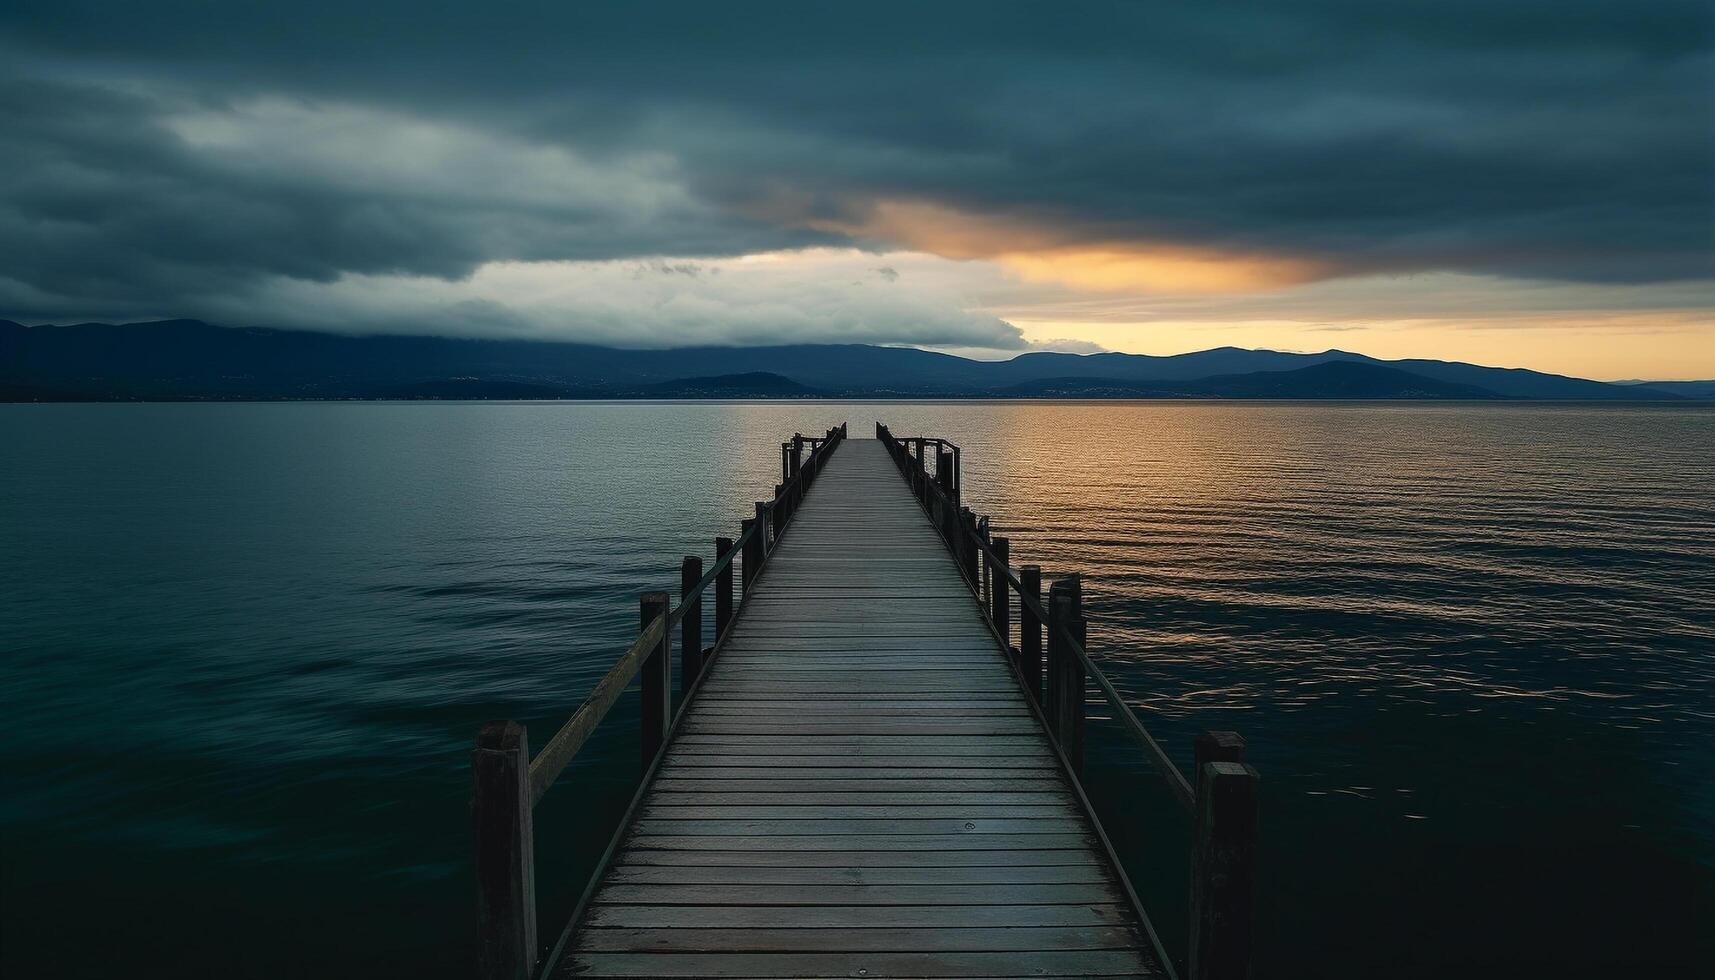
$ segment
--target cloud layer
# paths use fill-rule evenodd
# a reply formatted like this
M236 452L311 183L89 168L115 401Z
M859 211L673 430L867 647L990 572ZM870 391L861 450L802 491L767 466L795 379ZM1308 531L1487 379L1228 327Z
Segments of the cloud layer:
M1560 0L1258 3L964 4L764 7L529 5L127 2L8 3L0 25L0 261L0 314L28 317L261 314L307 323L410 322L464 303L473 331L539 329L545 314L492 287L534 262L530 280L581 293L556 322L596 338L628 316L651 338L701 330L735 338L807 336L1006 347L1018 340L958 289L910 276L849 290L853 262L805 261L802 274L677 280L671 294L622 282L626 265L669 255L711 262L816 248L900 249L996 265L1027 286L1102 293L1240 293L1343 278L1428 272L1601 284L1705 280L1715 275L1715 22L1705 2Z

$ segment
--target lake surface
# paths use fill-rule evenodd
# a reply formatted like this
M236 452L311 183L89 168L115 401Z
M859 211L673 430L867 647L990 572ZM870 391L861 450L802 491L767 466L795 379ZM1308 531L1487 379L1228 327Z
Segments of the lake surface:
M779 439L849 420L854 437L884 420L898 433L944 435L966 448L966 499L1012 539L1013 560L1084 574L1091 647L1155 733L1188 768L1192 736L1211 727L1242 731L1264 780L1262 971L1269 977L1696 975L1715 955L1715 408L1521 404L809 403L325 404L0 406L0 878L6 977L168 974L233 977L468 976L472 952L467 797L469 741L484 719L518 718L541 744L634 635L638 591L676 588L679 556L709 551L777 481ZM1187 828L1136 751L1093 702L1089 791L1171 949L1183 947ZM635 785L635 706L629 698L536 813L543 932L557 932Z

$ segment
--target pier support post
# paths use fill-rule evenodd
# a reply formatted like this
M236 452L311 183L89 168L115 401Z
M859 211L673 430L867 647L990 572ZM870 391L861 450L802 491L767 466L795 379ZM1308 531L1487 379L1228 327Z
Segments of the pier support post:
M1199 774L1206 763L1217 761L1239 763L1243 763L1246 744L1244 738L1236 732L1228 731L1208 731L1194 739L1194 772Z
M978 548L975 541L978 532L976 518L969 508L961 507L959 511L961 532L960 539L960 549L961 563L968 581L976 592L981 593L981 584L978 575Z
M1062 688L1064 700L1061 714L1065 732L1062 747L1075 775L1081 777L1083 772L1086 714L1086 673L1081 660L1069 647L1064 663L1066 679ZM1070 619L1067 626L1073 640L1081 650L1087 643L1087 620L1079 614Z
M732 619L734 603L733 574L734 562L729 561L717 575L715 583L716 593L715 606L714 637L717 644L724 635ZM714 544L716 561L727 554L734 548L732 539L724 537L716 537Z
M765 561L769 546L769 530L771 522L771 503L759 501L755 505L755 517L758 530L757 537L760 544L758 568L760 570L761 559Z
M641 711L641 760L644 769L648 769L664 744L671 720L671 676L670 632L664 620L662 633L658 645L645 656L640 668L642 700ZM640 628L646 629L658 618L667 616L671 608L668 592L648 592L640 598Z
M771 534L773 539L777 540L781 533L785 524L790 506L790 499L782 496L785 487L784 483L775 485L774 503L768 507L771 524Z
M1001 637L1003 645L1010 649L1010 588L1007 574L1010 560L1010 541L1006 536L995 536L991 543L995 557L994 566L991 570L991 619L997 632Z
M1241 762L1211 761L1200 765L1197 772L1195 841L1192 862L1189 974L1191 980L1249 980L1251 973L1254 938L1258 775L1255 769Z
M1038 705L1042 704L1043 658L1042 639L1042 624L1030 602L1025 602L1026 597L1039 609L1042 603L1041 574L1039 565L1023 565L1020 570L1021 592L1019 623L1019 643L1020 667L1025 685L1031 697Z
M992 612L991 605L993 578L993 561L989 548L981 546L991 544L989 518L985 515L978 519L975 545L980 553L980 576L979 595L985 612Z
M472 815L475 844L475 872L477 883L478 947L478 975L481 980L527 980L536 972L537 934L534 883L533 838L528 739L525 726L509 721L492 721L481 727L472 757L473 781Z
M701 672L703 663L702 628L702 598L693 594L702 577L703 569L701 557L684 556L681 567L681 604L685 609L681 619L680 668L680 710L683 710L685 699Z
M752 533L758 522L754 519L741 520L741 538L744 542L742 553L741 584L746 595L751 591L756 573L761 563L759 541L759 534Z
M1082 647L1085 640L1085 623L1081 614L1081 582L1078 575L1072 574L1056 580L1050 588L1048 612L1047 712L1055 738L1075 774L1081 774L1082 765L1086 675L1082 664L1068 642L1068 638Z

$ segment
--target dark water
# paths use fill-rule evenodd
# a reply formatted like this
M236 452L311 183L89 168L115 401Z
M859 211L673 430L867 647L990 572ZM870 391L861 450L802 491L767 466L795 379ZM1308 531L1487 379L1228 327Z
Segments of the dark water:
M0 406L0 819L5 977L125 974L242 977L468 975L471 887L467 876L466 751L481 720L513 716L545 740L631 637L638 590L676 587L678 556L707 550L775 480L780 436L845 421L948 436L967 448L967 498L1012 537L1016 559L1085 573L1092 645L1158 736L1183 760L1201 729L1240 729L1264 778L1266 977L1708 975L1715 933L1715 410L1662 405L795 404ZM558 927L630 792L635 774L634 707L627 703L537 813L544 929ZM1183 932L1185 827L1134 749L1094 722L1090 791L1171 947Z

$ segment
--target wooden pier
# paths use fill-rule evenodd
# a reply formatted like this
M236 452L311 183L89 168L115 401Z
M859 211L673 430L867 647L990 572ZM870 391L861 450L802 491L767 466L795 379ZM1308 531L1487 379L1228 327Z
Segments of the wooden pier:
M1197 814L1188 971L1200 980L1249 976L1256 778L1232 733L1213 733L1197 742L1199 786L1184 780L1087 656L1078 577L1060 575L1043 604L1037 567L1009 565L1007 544L959 504L958 449L942 439L898 439L878 424L874 440L846 440L843 426L783 445L782 482L735 539L718 539L711 569L686 558L678 607L662 592L642 597L639 638L566 725L532 760L523 727L507 721L485 725L474 758L481 976L486 980L551 977L880 977L1177 976L1080 787L1085 700L1091 685L1115 702L1174 796ZM635 675L642 674L644 781L567 927L550 940L537 935L531 809ZM713 590L716 645L701 648L703 600ZM673 711L671 646L680 647L681 698ZM734 604L735 557L743 580L742 603Z

